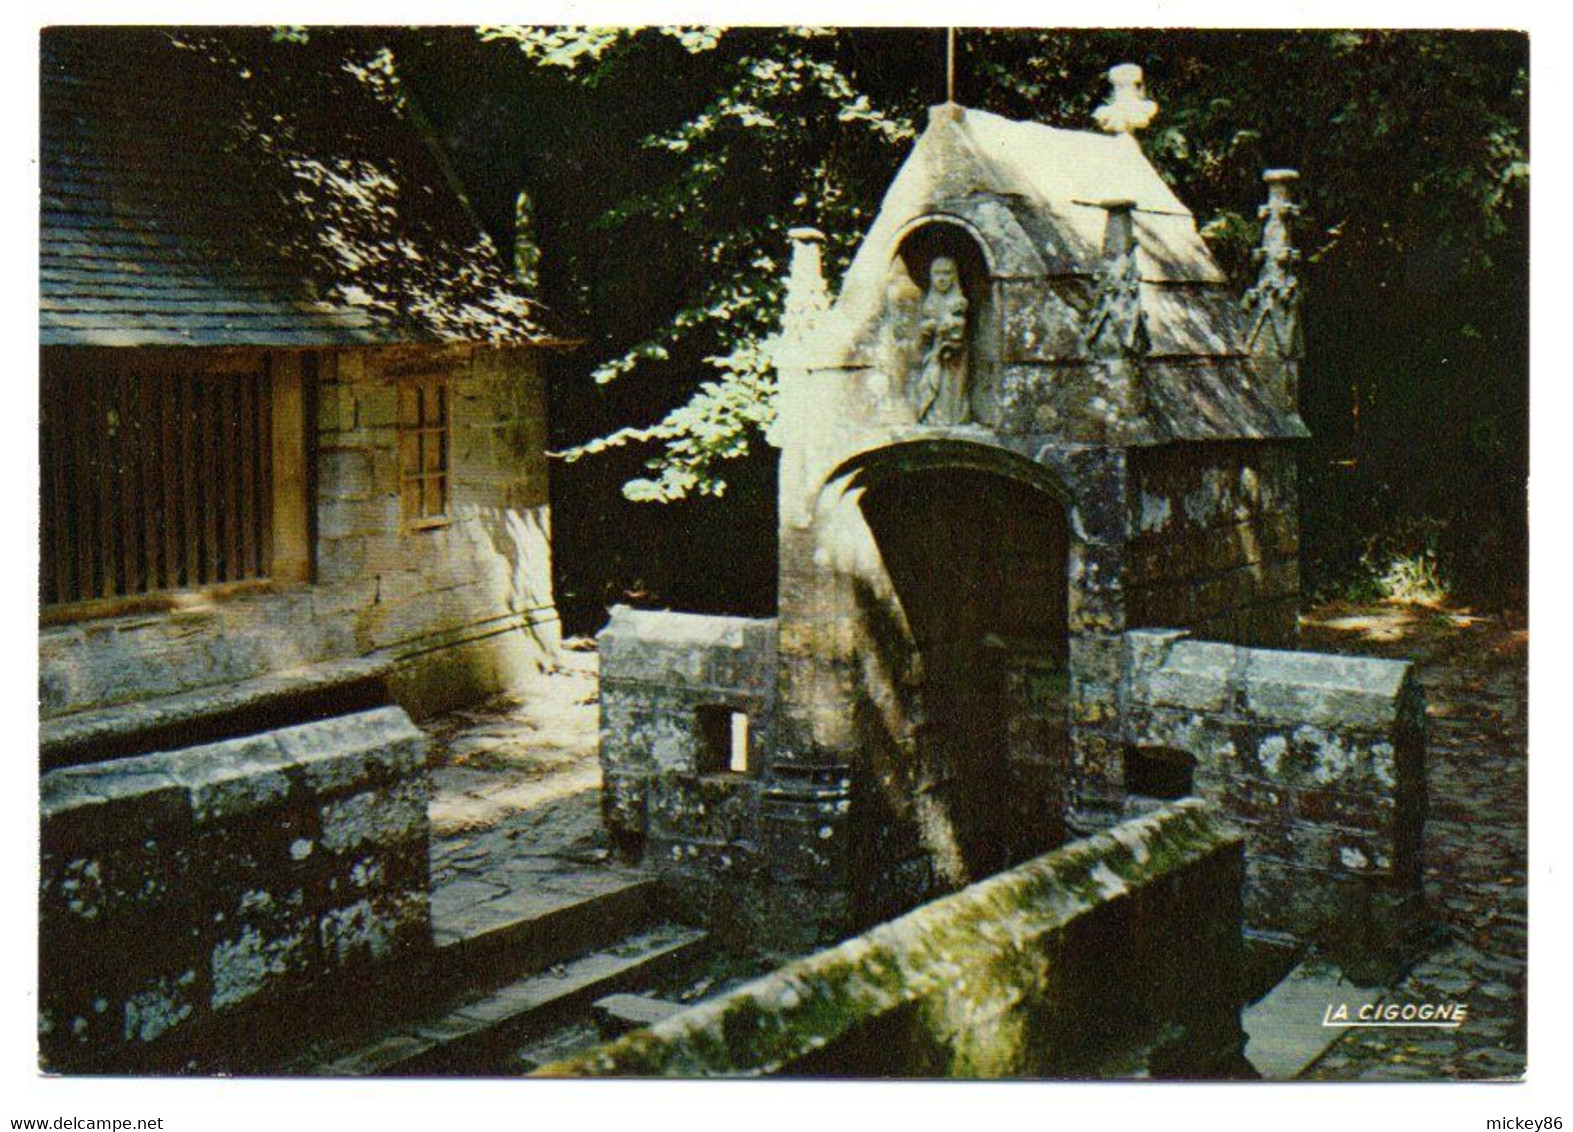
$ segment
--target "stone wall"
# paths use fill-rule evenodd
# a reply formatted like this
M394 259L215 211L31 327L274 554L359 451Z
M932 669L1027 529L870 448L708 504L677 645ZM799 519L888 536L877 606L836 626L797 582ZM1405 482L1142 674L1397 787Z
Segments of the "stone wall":
M300 1003L361 982L394 957L419 956L430 946L426 739L399 708L386 708L208 746L54 770L42 777L39 1048L45 1069L70 1072L173 1070L244 1071L244 1066L213 1058L233 1055L241 1028L298 1032ZM337 1014L356 1010L354 995L332 999Z
M176 694L324 662L381 653L396 661L392 685L401 702L418 715L528 680L557 649L558 625L552 596L546 456L546 392L537 351L526 349L339 350L317 355L310 471L314 494L314 559L311 584L278 583L268 592L181 601L171 610L46 627L40 634L40 715L50 717ZM430 373L439 368L452 373L451 524L433 529L401 532L395 380L404 372ZM300 364L282 354L275 365Z
M843 871L834 862L844 838L818 833L844 824L844 810L820 814L813 781L776 781L771 771L776 741L776 625L775 621L639 610L618 606L599 638L603 808L606 826L625 849L658 869L690 910L723 933L745 939L769 903L757 891L777 879L813 877L812 884L844 883ZM747 719L747 770L730 768L730 717L736 713ZM788 929L778 944L788 947L793 913L782 911Z
M1128 497L1130 538L1126 559L1126 604L1128 626L1188 628L1203 638L1270 647L1290 646L1295 639L1299 594L1297 478L1293 455L1284 445L1215 444L1207 446L1168 446L1134 451L1131 456L1132 487Z
M1141 777L1180 788L1188 771L1195 793L1217 802L1245 832L1247 858L1246 919L1252 928L1316 942L1346 962L1346 970L1378 972L1405 956L1422 921L1420 841L1426 806L1424 701L1409 662L1255 649L1193 640L1174 630L1127 633L1126 805L1144 804L1130 788ZM1161 768L1164 761L1182 763L1177 777Z
M1033 860L616 1042L539 1071L552 1076L752 1076L765 1074L993 1078L1108 1076L1218 1077L1241 1074L1243 1037L1239 1023L1241 843L1202 802L1190 800Z

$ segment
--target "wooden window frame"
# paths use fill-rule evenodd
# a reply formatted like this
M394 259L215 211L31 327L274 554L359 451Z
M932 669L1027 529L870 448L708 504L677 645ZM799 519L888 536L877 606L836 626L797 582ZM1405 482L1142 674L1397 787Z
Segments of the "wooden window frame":
M214 601L252 593L271 592L310 581L312 572L309 441L309 392L312 357L295 352L134 348L116 349L60 348L45 350L41 360L41 381L66 372L100 373L149 382L250 372L259 374L258 392L267 402L269 433L257 450L258 467L241 471L243 482L251 483L251 475L268 477L256 490L262 491L267 512L260 520L260 544L250 544L250 532L241 532L248 554L261 561L260 576L145 591L40 604L41 627L137 613L165 612L206 608ZM157 539L159 555L185 555L189 577L194 549L167 530ZM188 498L171 492L167 468L159 489L165 506L187 509ZM182 489L192 477L211 473L200 467L178 468ZM161 412L159 425L166 447L171 443L168 429L175 426ZM41 460L54 459L54 452L42 451Z
M454 384L451 372L439 371L398 376L395 380L401 531L407 533L444 528L452 524L453 492L452 428L454 400ZM440 506L436 513L425 510L429 485L436 485ZM433 421L428 415L427 406L434 393L440 406L440 419ZM435 439L438 443L435 467L429 457L429 445Z

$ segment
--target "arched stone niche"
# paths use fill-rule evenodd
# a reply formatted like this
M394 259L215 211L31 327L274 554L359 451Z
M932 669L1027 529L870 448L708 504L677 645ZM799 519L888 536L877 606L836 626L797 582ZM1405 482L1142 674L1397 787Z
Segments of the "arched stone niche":
M914 224L900 241L889 268L880 364L904 394L918 423L945 427L993 422L992 404L998 355L993 287L985 249L966 225L953 219L933 218Z

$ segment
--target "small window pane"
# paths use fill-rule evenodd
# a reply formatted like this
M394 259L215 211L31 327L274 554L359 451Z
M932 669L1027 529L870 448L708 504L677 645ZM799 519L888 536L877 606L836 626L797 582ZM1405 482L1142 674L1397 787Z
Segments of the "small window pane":
M698 742L696 757L696 772L702 774L733 773L746 774L749 770L749 722L746 713L725 705L708 705L697 708L696 727Z
M733 712L731 716L731 732L730 771L741 774L747 773L749 768L749 718L741 712Z
M422 526L436 525L448 517L449 499L449 448L447 432L448 379L424 377L400 385L400 471L406 523Z

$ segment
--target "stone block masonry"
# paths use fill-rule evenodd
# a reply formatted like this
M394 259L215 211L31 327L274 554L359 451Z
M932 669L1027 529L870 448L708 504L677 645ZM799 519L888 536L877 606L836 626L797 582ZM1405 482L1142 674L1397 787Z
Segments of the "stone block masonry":
M302 579L271 578L240 594L187 593L169 609L46 626L40 633L40 716L45 720L187 694L369 656L389 661L392 693L416 717L528 683L555 658L560 634L551 586L550 525L545 442L546 384L538 352L528 348L414 347L331 350L311 355L305 457L311 480L310 520L300 534L309 563ZM398 382L412 376L445 379L451 392L447 455L449 496L446 522L407 530L401 519L400 433L396 423ZM270 355L269 364L278 369L302 367L301 355Z
M1326 945L1351 969L1391 965L1419 925L1419 846L1425 807L1423 711L1406 665L1263 651L1295 645L1300 591L1297 447L1309 434L1296 406L1302 343L1290 171L1270 170L1257 284L1238 296L1170 187L1126 136L1152 115L1115 112L1136 67L1111 71L1117 98L1096 115L1104 133L1050 130L949 103L935 107L830 300L818 230L797 228L775 361L780 388L776 674L768 684L765 634L744 648L740 621L661 614L615 620L602 645L608 822L684 878L695 909L712 926L751 893L755 947L791 949L777 928L817 921L835 939L1161 804L1200 792L1246 828L1249 924ZM706 707L768 688L771 723L757 770L738 780L702 781ZM740 654L759 675L739 684L719 671Z
M362 981L391 960L421 956L430 949L426 739L401 709L390 707L190 749L58 769L43 775L40 916L40 1050L45 1069L63 1072L177 1071L193 1064L210 1071L246 1068L212 1060L235 1048L229 1036L236 1026L288 1026L302 996Z
M1424 920L1419 850L1425 812L1423 699L1405 662L1248 648L1231 643L1192 640L1185 630L1134 630L1117 636L1072 638L1070 654L1074 695L1065 707L1053 666L1038 675L1045 707L1016 713L1024 725L1009 731L1010 788L988 798L1006 830L1038 820L1050 834L1093 832L1169 800L1195 794L1217 803L1244 831L1247 849L1246 920L1252 929L1315 944L1357 977L1379 979L1414 952ZM625 847L659 870L695 916L744 946L789 952L894 915L936 895L922 845L855 792L847 766L799 764L778 750L774 622L618 609L602 638L602 749L605 819ZM1067 711L1095 758L1016 757L1015 748L1055 750L1037 731L1052 728L1052 710ZM707 722L712 712L746 717L750 729L747 767L734 771ZM1041 772L1037 790L1019 774L1028 768Z
M778 761L776 621L616 608L600 636L603 811L607 827L626 850L658 869L679 903L723 937L746 947L798 951L844 925L849 802L846 778L830 767L807 773Z
M1133 455L1128 524L1132 536L1127 550L1127 626L1191 629L1198 637L1264 647L1288 647L1294 644L1299 595L1297 478L1293 452L1285 446L1218 445L1201 452L1165 447L1141 450Z
M1420 848L1425 809L1425 704L1410 663L1369 658L1255 649L1189 639L1182 631L1127 632L1124 788L1128 812L1173 788L1214 800L1241 826L1247 841L1246 919L1251 927L1319 943L1353 973L1379 976L1412 952L1423 917Z
M1030 861L608 1045L539 1071L550 1076L714 1076L823 1075L991 1078L1111 1076L1226 1077L1244 1074L1237 996L1241 951L1241 842L1206 804L1191 799Z

